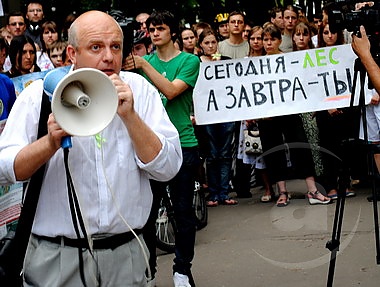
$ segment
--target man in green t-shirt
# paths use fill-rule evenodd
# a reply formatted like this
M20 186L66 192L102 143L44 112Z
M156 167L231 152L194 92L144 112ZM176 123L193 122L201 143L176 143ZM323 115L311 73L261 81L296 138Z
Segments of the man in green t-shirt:
M156 53L142 57L134 56L128 56L125 62L125 69L139 69L144 76L159 90L163 104L172 122L178 130L182 148L183 164L178 174L168 183L170 188L170 195L173 203L175 220L177 224L175 256L173 270L173 276L174 286L195 286L191 271L191 262L194 256L196 225L195 215L192 206L194 183L200 162L199 158L198 143L190 117L192 112L192 95L199 71L199 59L195 55L179 51L174 45L179 29L178 22L170 11L152 12L146 22L151 39L156 48ZM153 194L158 191L154 188L160 184L152 183Z

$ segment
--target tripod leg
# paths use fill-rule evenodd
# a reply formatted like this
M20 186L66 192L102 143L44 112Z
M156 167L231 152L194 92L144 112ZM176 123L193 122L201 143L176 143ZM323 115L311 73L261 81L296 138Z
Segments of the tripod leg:
M374 158L375 154L379 154L380 152L379 146L377 145L370 144L368 140L368 135L367 122L365 100L365 95L363 87L365 79L366 74L363 70L360 73L361 90L360 91L359 106L361 107L362 115L363 126L364 136L364 140L366 147L367 159L368 169L368 173L372 181L373 210L374 216L375 239L376 251L376 260L377 264L380 264L380 254L379 231L378 208L377 201L376 178L380 177L378 176L379 172L375 164L375 160ZM357 59L354 66L362 63ZM351 106L353 102L351 98ZM363 69L362 64L360 69Z
M372 183L372 188L373 206L374 222L375 234L376 256L376 262L379 266L380 262L380 258L379 225L378 211L377 196L377 183L380 177L379 172L375 163L375 157L374 159L375 154L380 153L380 149L379 151L380 146L376 145L369 148L370 150L367 152L368 156L368 160L370 172Z
M337 252L339 251L341 231L343 220L344 208L346 196L346 190L350 185L350 180L348 168L346 166L348 157L347 152L343 151L343 155L341 167L339 171L339 177L338 196L336 206L332 236L332 239L326 243L326 248L328 248L331 252L330 262L328 276L327 287L332 287L333 283L336 261ZM354 79L350 104L351 108L354 103L354 98L358 76L358 72L360 72L361 96L363 95L362 91L364 86L365 72L358 68L360 62L356 59L355 64ZM342 143L342 148L345 148L344 144L349 144L349 142Z
M326 247L331 251L330 262L328 276L327 287L332 287L333 283L336 261L336 257L339 250L340 242L340 238L343 220L344 210L346 195L346 188L348 187L349 179L348 173L342 172L346 174L341 176L340 175L339 180L338 197L336 203L336 208L335 212L332 239L326 243Z

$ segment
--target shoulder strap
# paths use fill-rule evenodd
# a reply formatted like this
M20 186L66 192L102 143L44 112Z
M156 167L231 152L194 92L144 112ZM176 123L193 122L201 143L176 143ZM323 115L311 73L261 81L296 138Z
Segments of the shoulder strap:
M24 202L17 225L13 245L15 249L11 259L13 265L12 269L16 272L21 272L26 251L35 215L45 170L45 165L43 165L33 174L27 187L27 190ZM49 98L44 92L42 97L41 108L38 130L38 138L39 138L47 134L47 123L48 117L51 112L51 106Z
M41 105L40 117L38 129L38 138L40 138L47 134L48 132L47 128L47 124L48 118L51 112L51 103L48 95L44 92L43 93Z

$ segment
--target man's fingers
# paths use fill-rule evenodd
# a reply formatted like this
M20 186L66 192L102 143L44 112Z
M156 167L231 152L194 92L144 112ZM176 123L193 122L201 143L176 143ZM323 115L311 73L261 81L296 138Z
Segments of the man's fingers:
M367 36L365 29L363 25L360 26L360 31L361 37L365 36L366 38Z

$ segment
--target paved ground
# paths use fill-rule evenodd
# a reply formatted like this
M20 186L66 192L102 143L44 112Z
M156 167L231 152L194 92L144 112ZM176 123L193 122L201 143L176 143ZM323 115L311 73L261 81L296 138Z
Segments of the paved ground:
M277 286L282 287L327 286L327 280L331 253L325 246L332 236L332 228L336 203L325 206L310 206L304 197L305 186L303 181L293 180L288 185L288 190L293 193L293 198L287 207L279 208L272 203L259 203L262 191L257 188L252 189L253 199L240 199L238 206L219 206L215 208L209 208L209 222L207 227L197 232L196 253L192 271L198 287L268 287ZM374 228L373 205L365 199L371 192L370 188L356 188L357 196L346 200L341 240L341 247L336 261L333 286L360 286L371 287L380 286L380 266L376 262L376 252ZM171 273L173 254L163 254L159 250L157 282L158 287L173 287Z

